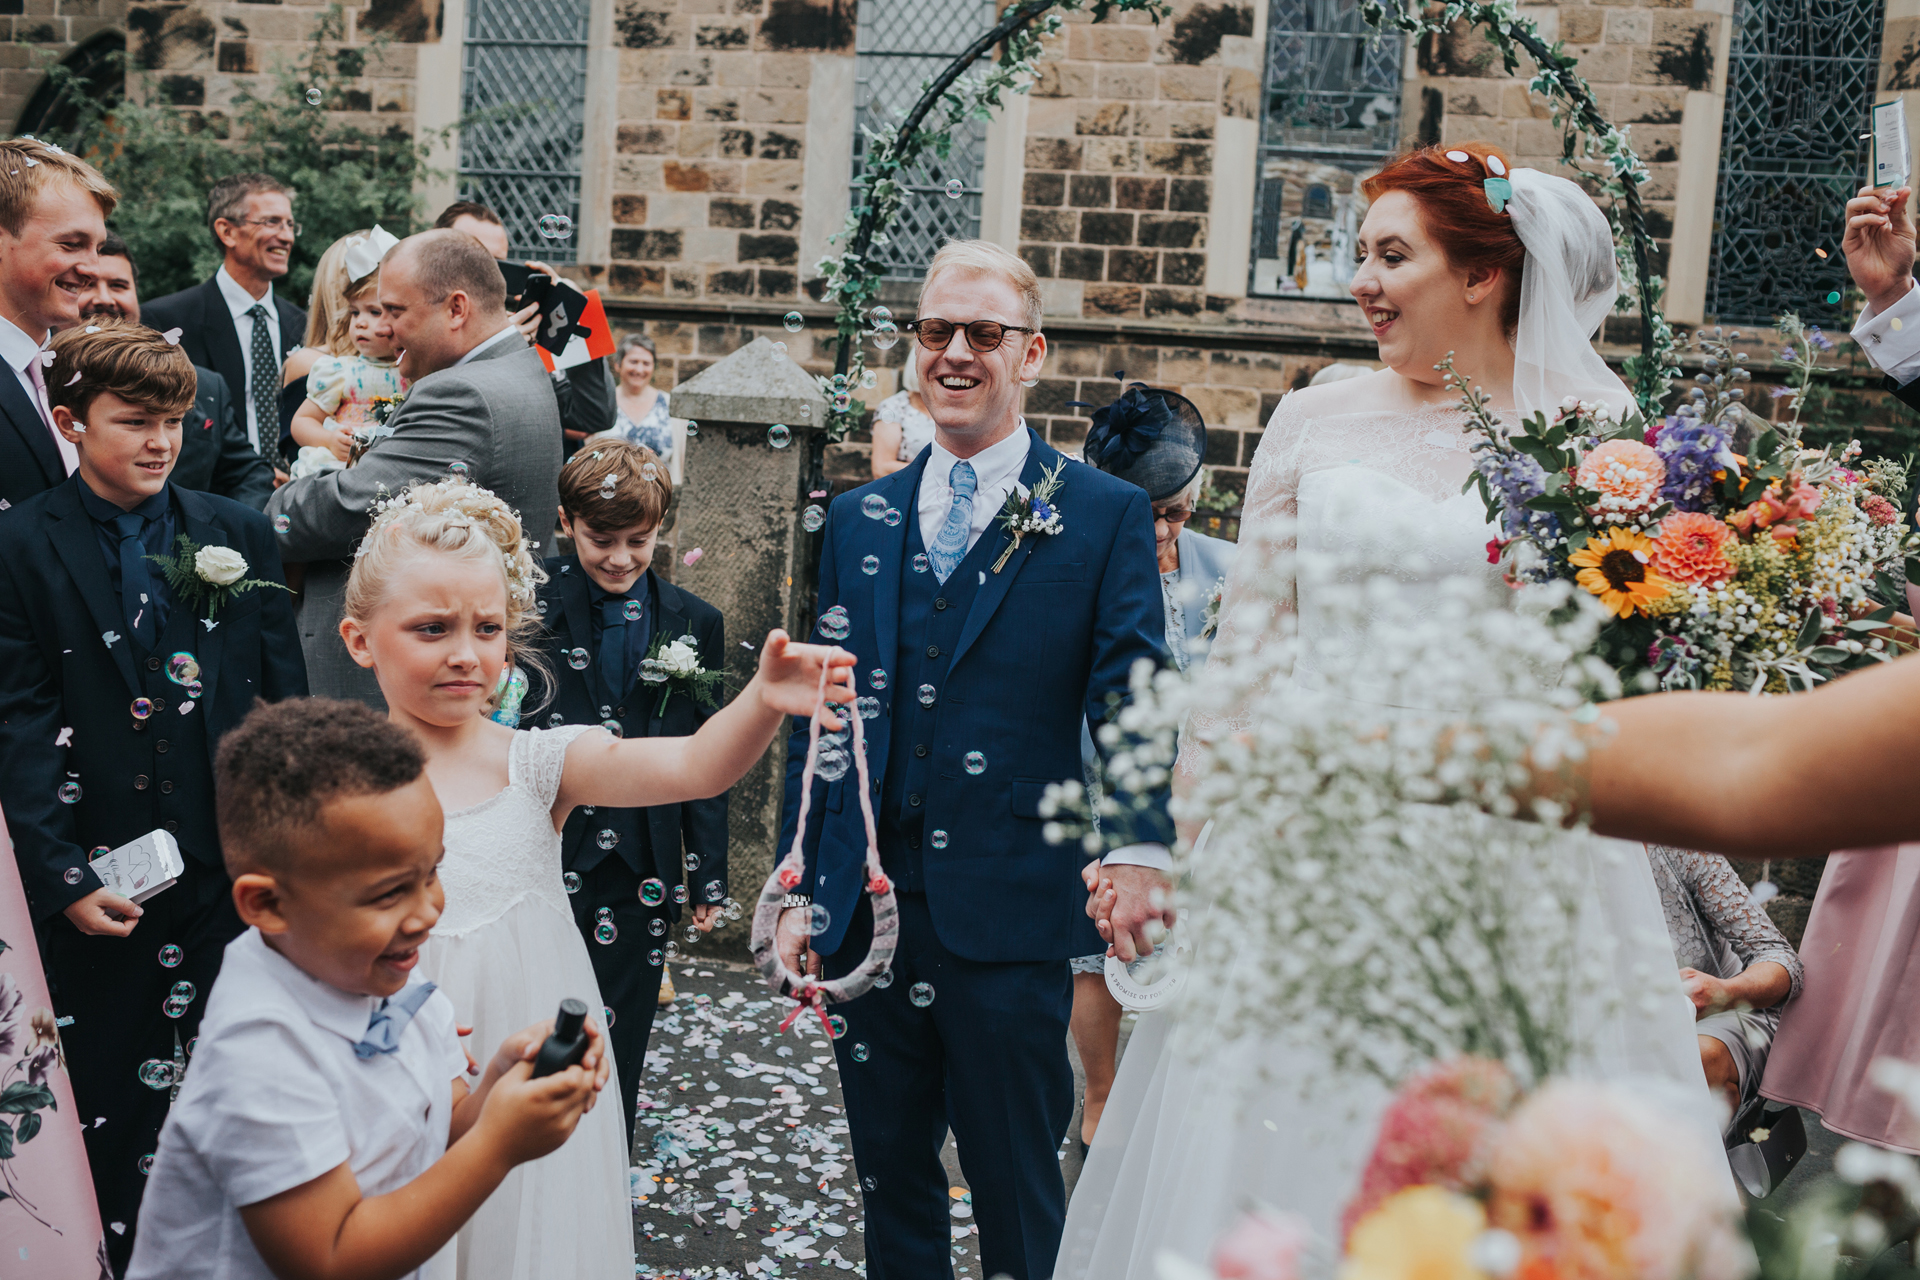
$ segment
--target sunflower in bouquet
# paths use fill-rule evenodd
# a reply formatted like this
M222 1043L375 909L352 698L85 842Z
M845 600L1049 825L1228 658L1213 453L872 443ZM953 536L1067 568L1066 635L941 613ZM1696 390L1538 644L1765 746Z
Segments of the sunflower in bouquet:
M1792 417L1771 423L1745 408L1746 361L1717 330L1699 340L1705 359L1687 401L1672 416L1651 423L1632 410L1618 417L1604 404L1572 400L1511 430L1488 410L1488 398L1442 363L1476 433L1475 470L1465 487L1477 487L1502 535L1489 543L1489 556L1514 584L1567 580L1597 599L1609 615L1596 646L1632 690L1692 688L1787 692L1893 656L1905 646L1893 629L1911 537L1903 533L1899 511L1906 492L1906 466L1884 460L1860 461L1859 442L1822 449L1802 448L1798 415L1824 337L1789 314L1778 325L1787 342Z

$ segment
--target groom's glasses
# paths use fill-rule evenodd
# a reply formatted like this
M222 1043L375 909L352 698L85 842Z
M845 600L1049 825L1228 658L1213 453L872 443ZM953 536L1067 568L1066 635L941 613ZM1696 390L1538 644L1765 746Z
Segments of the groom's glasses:
M915 335L923 346L931 351L939 352L947 349L957 328L965 332L968 345L976 352L986 353L998 349L1005 341L1009 333L1033 334L1037 331L1027 327L1004 324L989 320L978 320L961 325L939 318L921 318L907 323L904 328Z

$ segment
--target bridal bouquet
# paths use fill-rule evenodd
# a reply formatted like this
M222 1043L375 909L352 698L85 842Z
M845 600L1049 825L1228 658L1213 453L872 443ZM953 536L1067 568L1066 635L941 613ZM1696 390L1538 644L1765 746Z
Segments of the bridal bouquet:
M1633 414L1617 420L1605 405L1568 399L1550 420L1539 414L1513 431L1487 411L1487 398L1443 364L1477 435L1474 486L1503 535L1489 544L1489 561L1503 565L1511 583L1565 580L1597 598L1610 614L1597 649L1617 670L1630 691L1688 688L1786 693L1895 655L1888 627L1903 593L1889 572L1909 545L1898 514L1906 493L1905 467L1879 460L1860 463L1857 440L1838 450L1801 448L1797 414L1821 335L1788 315L1779 326L1801 355L1788 360L1798 376L1793 420L1770 424L1744 409L1745 359L1717 335L1704 339L1705 369L1676 415L1650 424Z

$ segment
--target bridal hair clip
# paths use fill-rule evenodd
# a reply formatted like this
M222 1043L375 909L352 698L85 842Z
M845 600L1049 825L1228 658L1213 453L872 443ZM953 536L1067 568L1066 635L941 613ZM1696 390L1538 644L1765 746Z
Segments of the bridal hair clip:
M843 705L837 714L852 727L852 751L867 845L864 867L873 915L872 941L867 957L853 970L839 979L823 979L794 973L779 955L775 942L786 895L801 887L805 867L803 850L816 768L821 750L821 724L827 709L828 668L823 664L815 707L810 719L808 749L801 780L799 812L792 846L767 880L755 910L751 941L753 961L776 996L791 996L796 1006L778 1026L783 1034L808 1010L818 1017L830 1040L839 1038L845 1032L845 1020L826 1015L825 1004L846 1002L865 994L888 969L896 949L899 930L898 911L894 889L881 866L861 716L853 704Z
M1513 199L1513 188L1508 177L1509 169L1498 156L1489 154L1484 161L1487 176L1482 184L1490 208L1496 213L1505 213L1507 204ZM1447 159L1455 163L1467 164L1474 160L1471 154L1461 150L1450 150L1445 153Z
M349 239L344 252L344 263L350 283L358 283L375 273L389 250L398 243L398 238L376 224L368 234Z

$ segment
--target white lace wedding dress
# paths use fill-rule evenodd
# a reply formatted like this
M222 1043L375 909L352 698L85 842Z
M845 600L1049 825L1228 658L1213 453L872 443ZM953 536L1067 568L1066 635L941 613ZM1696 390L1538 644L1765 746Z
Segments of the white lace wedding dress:
M422 971L452 999L460 1023L473 1025L469 1051L484 1065L505 1037L555 1014L560 1000L571 996L586 1002L596 1023L603 1021L603 1003L584 941L577 929L564 891L561 843L551 812L561 781L566 749L576 737L598 725L516 732L509 749L509 786L484 802L446 814L442 876L447 905L422 955ZM450 1267L444 1254L435 1259L433 1280L549 1280L553 1277L628 1280L635 1273L625 1130L619 1111L618 1069L612 1068L608 1088L560 1149L512 1171L457 1235Z
M1201 1264L1225 1227L1247 1208L1261 1204L1303 1215L1333 1256L1340 1210L1355 1191L1387 1094L1369 1078L1339 1078L1320 1054L1295 1042L1239 1038L1195 1020L1181 1021L1177 1010L1140 1017L1068 1212L1055 1280L1160 1280L1155 1257L1164 1250ZM1400 566L1405 587L1416 592L1449 576L1497 574L1487 560L1488 528L1478 493L1460 494L1472 461L1457 409L1397 403L1405 384L1380 372L1370 378L1294 392L1277 407L1250 470L1241 544L1220 617L1243 626L1251 611L1236 611L1237 598L1293 599L1304 642L1326 625L1308 591L1270 581L1281 545L1271 521L1290 516L1302 556L1318 553ZM1580 1012L1581 1073L1596 1077L1659 1076L1682 1085L1703 1115L1702 1141L1713 1142L1717 1130L1698 1057L1690 1004L1682 994L1657 890L1642 847L1569 833L1566 854L1582 866L1589 906L1582 927L1611 937L1613 969L1605 983L1625 996ZM1304 1099L1299 1084L1319 1081Z

